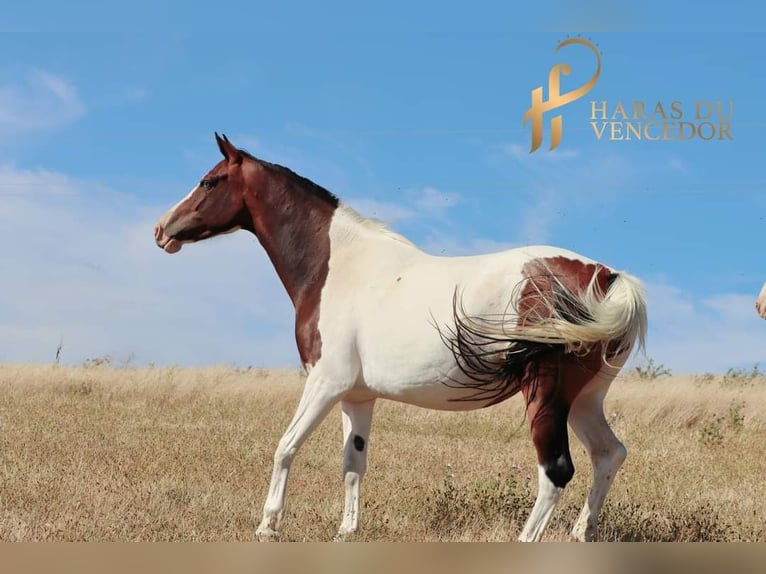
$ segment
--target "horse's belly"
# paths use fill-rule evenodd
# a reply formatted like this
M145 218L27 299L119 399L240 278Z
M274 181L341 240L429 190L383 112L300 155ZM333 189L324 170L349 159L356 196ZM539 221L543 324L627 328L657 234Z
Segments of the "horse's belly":
M400 388L386 394L380 393L376 396L428 409L451 411L465 411L483 408L493 403L487 399L470 399L473 391L469 392L464 389L449 388L441 382L430 382L417 385L411 385L404 388Z
M392 354L382 352L376 357L367 357L362 359L362 379L359 383L362 387L376 396L432 409L457 411L481 408L489 404L490 400L471 400L471 396L478 391L470 386L477 383L465 375L457 365L451 352L445 347L441 353L431 355L429 361L425 356L410 353Z
M451 291L445 290L440 295L403 297L397 300L379 301L358 315L357 345L364 384L380 396L429 408L444 410L469 410L485 406L490 401L463 401L477 391L469 386L477 383L465 375L458 366L450 344L455 328ZM499 303L489 306L485 300L479 304L468 299L469 309L478 315L498 313L507 302L507 295L487 297ZM503 352L498 348L499 356Z

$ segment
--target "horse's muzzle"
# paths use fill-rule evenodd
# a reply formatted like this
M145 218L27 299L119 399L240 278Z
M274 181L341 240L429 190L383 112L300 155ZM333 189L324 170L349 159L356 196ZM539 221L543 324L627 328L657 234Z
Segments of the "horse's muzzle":
M178 252L182 246L182 242L167 236L161 223L155 224L154 233L155 241L158 246L168 253L171 254Z

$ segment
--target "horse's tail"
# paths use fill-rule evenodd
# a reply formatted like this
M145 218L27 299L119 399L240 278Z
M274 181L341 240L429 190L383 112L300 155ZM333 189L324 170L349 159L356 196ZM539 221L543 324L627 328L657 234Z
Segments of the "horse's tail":
M613 273L608 276L606 293L602 291L597 280L598 274L594 275L586 289L578 293L568 288L553 276L551 290L547 293L536 289L535 293L537 308L520 323L511 327L507 334L515 340L563 346L565 353L587 354L600 345L605 359L631 351L637 342L639 350L644 348L647 328L647 315L644 289L639 280L626 273Z
M441 335L450 348L460 369L472 381L466 382L447 381L450 386L474 388L477 392L464 400L488 399L493 402L503 400L520 389L524 378L530 376L529 367L534 368L552 352L584 356L599 350L606 365L610 359L631 351L637 344L639 349L644 349L647 329L647 314L644 290L639 280L626 273L609 273L605 267L597 266L587 286L580 288L572 284L571 278L559 277L547 268L524 280L518 287L516 311L499 317L474 317L467 315L461 306L456 292L454 302L455 329L450 329L450 336Z

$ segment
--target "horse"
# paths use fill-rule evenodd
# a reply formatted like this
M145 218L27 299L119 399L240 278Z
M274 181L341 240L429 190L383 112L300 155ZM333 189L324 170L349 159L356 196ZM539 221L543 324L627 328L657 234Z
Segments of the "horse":
M375 400L388 399L431 409L463 411L493 406L520 392L526 402L526 416L537 457L538 493L518 540L540 541L556 505L575 471L570 454L568 424L590 455L594 480L570 535L581 541L598 540L598 517L610 487L628 452L612 431L604 415L603 402L610 385L634 348L643 348L647 324L644 288L638 279L573 252L549 246L528 246L490 254L454 257L430 255L377 220L364 218L326 189L284 167L259 159L214 133L222 158L182 200L162 216L154 228L155 243L167 253L177 253L183 245L243 229L253 233L268 255L295 308L295 340L307 380L296 410L276 448L270 484L256 536L259 541L278 540L291 464L302 444L333 407L340 402L343 434L344 511L335 540L344 540L358 531L360 516L360 488L365 472Z
M760 317L766 319L766 284L765 282L756 300L755 306L758 313Z

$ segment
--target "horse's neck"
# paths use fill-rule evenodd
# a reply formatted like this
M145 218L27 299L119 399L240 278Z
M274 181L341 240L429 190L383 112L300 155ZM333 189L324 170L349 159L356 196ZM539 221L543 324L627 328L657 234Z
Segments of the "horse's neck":
M337 204L329 199L303 189L300 182L291 180L289 175L269 173L267 185L259 186L259 198L252 194L246 195L246 204L253 222L253 231L266 251L297 310L309 300L313 300L318 290L322 288L327 275L330 250L329 229Z
M293 303L299 313L302 305L313 304L327 277L331 254L342 259L347 253L353 261L356 255L367 253L386 253L419 251L410 241L375 221L363 218L352 209L338 202L335 197L294 174L276 173L264 167L259 176L267 178L258 186L260 198L249 195L246 200L253 222L253 230L269 256Z

